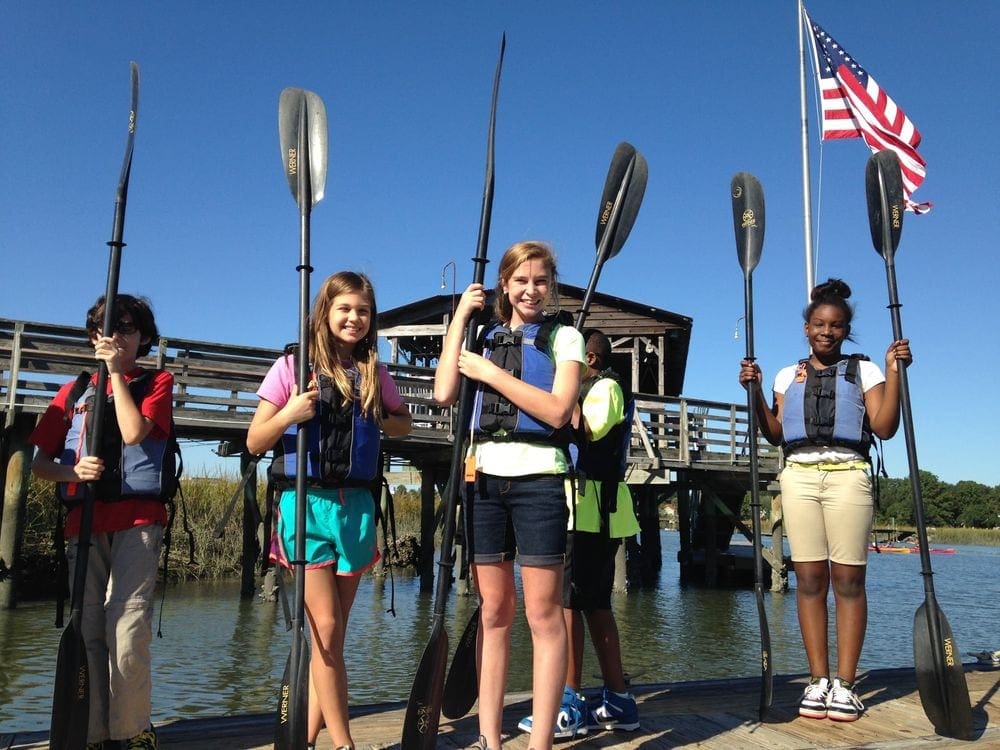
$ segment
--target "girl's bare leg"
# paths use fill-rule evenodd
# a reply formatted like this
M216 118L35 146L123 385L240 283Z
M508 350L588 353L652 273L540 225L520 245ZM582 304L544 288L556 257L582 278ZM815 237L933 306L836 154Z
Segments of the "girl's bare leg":
M521 572L523 584L526 616L532 635L533 650L532 729L528 745L535 750L550 750L553 743L556 719L562 698L567 665L567 637L562 608L562 595L563 563L549 566L522 566Z
M501 744L501 726L509 658L510 636L515 610L515 599L513 561L492 564L473 564L472 569L481 600L478 659L479 689L478 710L480 734L484 736L490 748L499 748Z

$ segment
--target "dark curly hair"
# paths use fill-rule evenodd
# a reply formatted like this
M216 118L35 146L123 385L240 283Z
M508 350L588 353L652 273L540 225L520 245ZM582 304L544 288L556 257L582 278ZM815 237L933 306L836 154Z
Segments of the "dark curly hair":
M116 322L128 313L140 334L140 344L137 352L138 356L146 356L159 338L158 330L152 310L151 303L147 298L134 296L127 294L118 294L115 299L115 304L112 316L112 321ZM103 323L105 308L105 295L101 295L88 311L85 326L90 337L99 336L103 333Z
M841 279L829 278L826 282L819 284L813 288L810 297L811 301L803 311L803 319L807 324L818 307L825 305L833 305L843 312L849 332L855 309L847 301L852 292L848 284ZM847 340L854 340L848 332Z

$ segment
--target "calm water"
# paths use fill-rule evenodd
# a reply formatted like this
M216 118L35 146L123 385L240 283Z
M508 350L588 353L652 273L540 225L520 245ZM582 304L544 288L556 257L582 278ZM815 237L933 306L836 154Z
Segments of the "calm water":
M191 583L169 588L163 617L163 639L154 639L154 721L273 710L275 689L292 643L278 604L239 600L239 583ZM759 638L755 597L752 591L714 591L681 587L677 580L678 534L662 532L664 567L658 588L616 596L614 604L621 632L625 667L638 683L759 675ZM396 579L396 619L384 613L389 604L389 583L365 577L352 613L347 645L352 703L405 699L431 627L433 595L420 593L417 578ZM0 613L0 733L48 729L55 654L61 632L53 627L54 604L43 602ZM931 555L938 601L948 618L960 649L964 652L1000 648L1000 589L996 582L1000 548L964 546L954 555ZM870 620L861 669L912 665L912 620L924 596L918 555L870 555L869 586ZM807 668L796 619L793 574L789 594L765 596L776 673L801 673ZM519 615L514 635L509 690L520 691L530 688L530 641L523 615ZM451 596L448 608L449 635L453 648L475 605L471 598ZM600 685L592 652L585 659L585 685Z

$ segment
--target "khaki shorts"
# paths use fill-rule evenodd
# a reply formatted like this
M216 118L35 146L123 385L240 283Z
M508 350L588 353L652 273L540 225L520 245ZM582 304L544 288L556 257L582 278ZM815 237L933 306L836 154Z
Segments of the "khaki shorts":
M826 560L845 565L865 565L873 518L873 501L871 481L863 464L844 470L826 470L807 465L788 463L779 476L782 499L782 513L793 562L810 562Z

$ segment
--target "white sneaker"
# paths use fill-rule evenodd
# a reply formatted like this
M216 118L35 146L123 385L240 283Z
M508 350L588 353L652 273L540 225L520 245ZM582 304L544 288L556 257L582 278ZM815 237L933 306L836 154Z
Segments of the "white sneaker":
M833 720L849 722L856 721L864 710L864 705L855 693L853 684L843 681L839 678L834 678L830 692L827 709L827 717Z
M828 714L828 705L831 687L830 680L826 677L813 678L804 690L799 705L799 715L807 718L820 719L826 718Z

